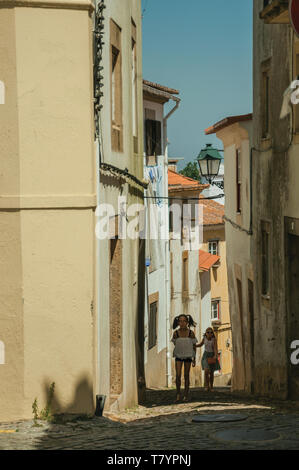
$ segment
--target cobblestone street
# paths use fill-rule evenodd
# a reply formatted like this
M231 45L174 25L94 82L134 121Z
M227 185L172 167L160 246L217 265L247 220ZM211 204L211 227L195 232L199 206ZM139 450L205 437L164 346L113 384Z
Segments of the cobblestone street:
M148 391L144 405L115 414L107 414L102 417L85 418L65 416L61 424L50 424L38 420L39 426L34 426L33 420L14 423L1 423L0 428L0 450L33 450L37 449L54 450L80 449L85 450L169 450L242 449L299 449L299 402L284 402L236 396L225 389L216 389L214 393L207 393L200 389L193 389L190 402L174 404L176 390ZM276 432L277 436L274 440L260 441L233 441L221 440L215 434L227 430L259 430ZM228 423L201 423L191 422L194 416L206 414L241 414L248 415L247 420Z

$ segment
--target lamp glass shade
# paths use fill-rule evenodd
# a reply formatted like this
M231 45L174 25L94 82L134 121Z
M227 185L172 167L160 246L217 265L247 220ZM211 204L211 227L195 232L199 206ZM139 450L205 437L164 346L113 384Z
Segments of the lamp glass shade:
M206 159L204 160L200 160L199 163L200 169L202 176L206 177L207 175L208 177L208 160Z
M214 160L214 159L209 161L209 176L214 177L216 177L218 175L220 167L220 160Z

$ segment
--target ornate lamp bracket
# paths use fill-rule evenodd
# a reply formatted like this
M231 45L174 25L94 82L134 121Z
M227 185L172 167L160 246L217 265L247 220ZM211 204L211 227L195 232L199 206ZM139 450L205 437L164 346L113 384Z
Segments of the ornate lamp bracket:
M106 7L103 0L99 0L96 6L95 12L94 39L94 109L95 131L95 140L99 139L100 135L100 125L99 123L100 111L102 108L101 100L103 96L103 92L101 90L103 86L103 77L102 73L103 69L102 62L102 57L104 42L103 43L104 29L104 21L103 12Z

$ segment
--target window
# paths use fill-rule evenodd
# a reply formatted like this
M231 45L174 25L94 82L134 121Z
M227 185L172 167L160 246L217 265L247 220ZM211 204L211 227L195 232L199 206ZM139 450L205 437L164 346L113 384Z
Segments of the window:
M262 109L261 110L262 136L263 139L269 138L270 128L270 60L266 60L268 61L263 62L261 66L262 73L261 92L262 99L261 102Z
M137 114L137 57L136 42L137 38L136 31L136 26L132 19L132 120L133 142L133 147L134 153L138 153L138 126L137 121L138 123Z
M182 291L183 297L188 297L189 293L188 271L188 251L184 251L182 255Z
M158 121L150 119L146 119L145 124L145 136L146 152L146 156L158 156L162 154L161 130L161 121Z
M122 113L122 84L121 61L121 30L112 19L110 25L111 61L111 144L112 150L123 152L123 136Z
M241 166L241 153L239 149L236 152L236 195L237 193L236 201L236 205L237 213L241 213Z
M149 320L148 333L149 337L148 342L148 349L151 349L156 346L157 342L157 320L158 304L158 300L156 300L151 302L150 303Z
M145 137L144 141L144 145L145 145L144 149L146 156L146 165L149 166L153 166L157 165L157 157L154 155L149 154L151 148L150 147L150 141L151 137L146 135L146 121L149 120L155 121L156 119L156 113L154 109L145 108L144 111L144 119L145 117L144 126L145 124L144 133Z
M218 255L219 253L219 241L217 240L210 240L208 244L208 250L210 254L214 255Z
M172 233L173 231L173 212L170 208L169 210L169 232Z
M268 297L270 293L270 269L269 265L270 261L270 223L266 222L262 222L261 232L262 254L262 295Z
M212 322L215 321L220 322L220 299L216 299L211 301L211 318Z

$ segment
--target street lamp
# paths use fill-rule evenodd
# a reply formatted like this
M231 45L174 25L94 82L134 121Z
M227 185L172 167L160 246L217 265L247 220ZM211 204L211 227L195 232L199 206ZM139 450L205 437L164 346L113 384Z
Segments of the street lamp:
M206 148L201 151L197 158L198 163L201 174L209 183L217 186L221 189L224 189L224 182L213 182L214 178L218 175L222 158L218 150L213 148L212 149L212 144L206 144Z

